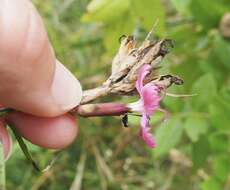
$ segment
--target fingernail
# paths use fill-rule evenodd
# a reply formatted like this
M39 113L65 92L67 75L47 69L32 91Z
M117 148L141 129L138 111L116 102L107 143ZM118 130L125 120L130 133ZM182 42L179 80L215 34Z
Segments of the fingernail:
M57 61L56 64L54 79L52 86L52 92L53 98L55 102L60 109L61 112L64 113L79 105L80 102L82 97L82 90L81 86L79 82L70 71Z

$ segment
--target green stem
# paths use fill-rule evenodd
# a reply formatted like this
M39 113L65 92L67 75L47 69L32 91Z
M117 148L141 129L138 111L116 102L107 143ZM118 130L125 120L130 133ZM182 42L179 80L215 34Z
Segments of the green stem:
M0 111L0 117L4 116L9 113L13 111L13 109L9 108L1 108Z
M34 160L33 160L31 155L22 137L15 127L11 124L8 124L14 134L16 139L18 142L20 147L28 161L33 165L34 169L40 172L41 172L40 168L38 166Z
M2 142L0 142L0 190L4 190L6 189L5 186L5 165L4 152Z

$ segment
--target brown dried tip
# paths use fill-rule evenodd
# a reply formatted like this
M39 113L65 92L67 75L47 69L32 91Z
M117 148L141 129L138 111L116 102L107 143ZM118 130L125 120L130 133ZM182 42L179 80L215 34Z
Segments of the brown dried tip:
M167 75L165 75L163 76L160 77L161 82L163 80L164 82L165 79L169 79L171 84L170 85L174 84L178 85L182 85L184 83L183 79L182 79L177 76Z

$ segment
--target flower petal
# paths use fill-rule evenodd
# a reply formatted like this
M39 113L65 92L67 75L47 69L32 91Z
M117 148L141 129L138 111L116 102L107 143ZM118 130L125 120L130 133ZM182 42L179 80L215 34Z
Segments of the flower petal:
M141 94L141 93L143 86L143 81L146 76L150 71L149 71L151 67L150 65L146 64L144 65L139 69L138 73L138 77L136 83L136 88L139 94Z
M141 119L141 124L140 135L146 144L151 148L152 148L156 147L156 143L154 138L152 134L150 132L149 120L148 115L144 114Z
M142 89L142 93L141 97L143 102L144 110L147 115L152 115L155 110L159 108L160 101L161 99L158 88L155 84L151 83L147 83Z
M145 114L143 114L141 118L141 128L147 128L149 125L149 117Z
M143 102L140 98L138 101L128 104L127 107L133 112L138 112L142 114L143 112L144 114L144 110L143 107L144 109Z
M148 147L153 148L157 147L156 146L156 143L154 138L152 134L150 132L150 128L141 128L140 130L140 134L142 138Z
M156 143L154 138L150 131L149 118L153 113L155 110L159 108L159 104L161 99L160 95L160 91L158 87L155 84L151 83L144 85L143 82L146 76L150 71L151 66L147 64L144 64L140 69L138 73L138 78L136 82L136 88L139 93L141 99L134 104L129 105L137 111L138 111L142 113L141 124L140 135L146 144L151 148L152 148L156 147Z

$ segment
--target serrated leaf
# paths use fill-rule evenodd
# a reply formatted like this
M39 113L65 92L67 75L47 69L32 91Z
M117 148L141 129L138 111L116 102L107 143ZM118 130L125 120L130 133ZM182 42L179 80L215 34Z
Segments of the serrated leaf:
M158 157L165 154L172 148L176 146L179 142L182 136L182 132L183 128L180 119L175 117L176 118L170 118L170 120L166 122L160 127L157 129L155 137L156 135L157 148L154 149L154 154L157 158Z
M186 133L191 140L191 141L196 142L197 142L199 138L201 135L206 133L208 129L208 125L207 120L203 119L205 118L197 117L196 117L192 116L194 117L189 117L185 122L184 128L185 128Z

